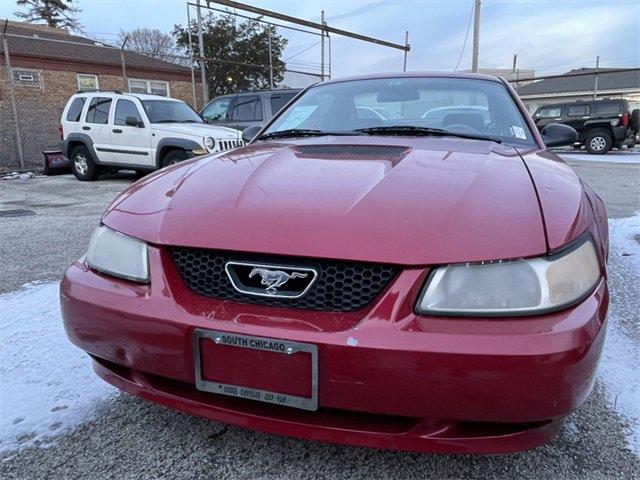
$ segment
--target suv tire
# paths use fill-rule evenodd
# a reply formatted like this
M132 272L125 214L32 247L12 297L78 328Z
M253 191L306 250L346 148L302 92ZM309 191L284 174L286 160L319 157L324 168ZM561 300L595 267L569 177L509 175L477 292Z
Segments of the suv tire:
M591 154L604 154L608 152L613 146L613 141L611 135L605 130L591 130L586 136L585 143L585 147L587 151Z
M167 153L162 160L161 165L162 168L171 165L175 164L187 159L188 157L184 150L175 149L177 150L172 150Z
M72 150L70 155L71 169L76 178L81 181L93 181L98 177L99 169L92 159L88 149L82 145L76 147Z

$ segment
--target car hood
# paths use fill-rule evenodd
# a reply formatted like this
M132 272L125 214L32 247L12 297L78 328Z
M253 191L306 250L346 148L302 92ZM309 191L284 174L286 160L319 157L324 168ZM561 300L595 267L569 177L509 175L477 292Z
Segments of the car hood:
M105 224L126 234L157 244L301 256L419 265L529 257L546 253L544 227L535 190L523 161L513 148L484 141L443 138L355 137L321 137L289 142L259 142L226 154L187 161L139 181L114 202L102 219Z
M175 123L157 123L152 125L153 130L167 132L172 132L187 135L193 135L201 137L207 136L211 136L215 138L241 138L241 131L230 128L206 124L190 123Z

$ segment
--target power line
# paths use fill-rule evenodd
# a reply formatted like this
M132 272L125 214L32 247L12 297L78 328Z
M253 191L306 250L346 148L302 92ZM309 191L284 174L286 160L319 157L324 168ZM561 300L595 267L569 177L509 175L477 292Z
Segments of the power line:
M471 21L473 17L474 9L474 0L471 0L471 9L468 21L468 23L464 40L462 48L457 62L454 71L457 71L458 68L465 49L468 38L468 36L470 29Z
M282 60L286 61L298 56L303 53L313 48L321 43L320 40L312 45L295 54L288 57Z

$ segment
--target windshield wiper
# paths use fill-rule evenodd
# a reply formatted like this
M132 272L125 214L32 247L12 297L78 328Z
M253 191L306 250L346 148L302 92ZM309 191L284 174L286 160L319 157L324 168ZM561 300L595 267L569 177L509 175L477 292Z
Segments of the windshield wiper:
M326 131L310 129L289 129L285 130L279 131L264 134L259 137L259 139L289 138L297 137L311 136L346 135L361 135L364 133L357 131Z
M449 131L444 129L413 126L396 125L394 126L383 126L357 129L356 131L371 135L404 135L427 136L433 135L436 136L452 136L461 138L492 141L498 143L502 143L502 139L494 136L487 136L478 134Z

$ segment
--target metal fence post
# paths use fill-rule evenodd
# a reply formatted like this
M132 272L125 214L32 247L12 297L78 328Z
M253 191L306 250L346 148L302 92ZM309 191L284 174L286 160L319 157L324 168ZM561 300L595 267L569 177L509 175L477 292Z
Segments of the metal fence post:
M17 151L21 169L25 169L24 157L22 148L22 144L16 100L12 74L12 70L10 60L8 44L5 33L7 25L7 20L2 33L2 40L5 59L5 66L7 71L7 75L13 116L15 128L17 147Z
M324 28L326 24L325 21L325 13L323 9L321 12L321 22L322 28L321 35L321 81L325 81L325 30Z
M272 53L272 46L271 31L269 26L268 28L268 50L269 64L269 68L270 88L273 89L274 87L273 64Z
M199 60L201 72L202 89L203 99L203 105L207 103L209 99L209 95L206 74L206 64L205 59L204 40L202 24L201 4L201 0L197 0L197 19L199 50L199 54L200 58Z

